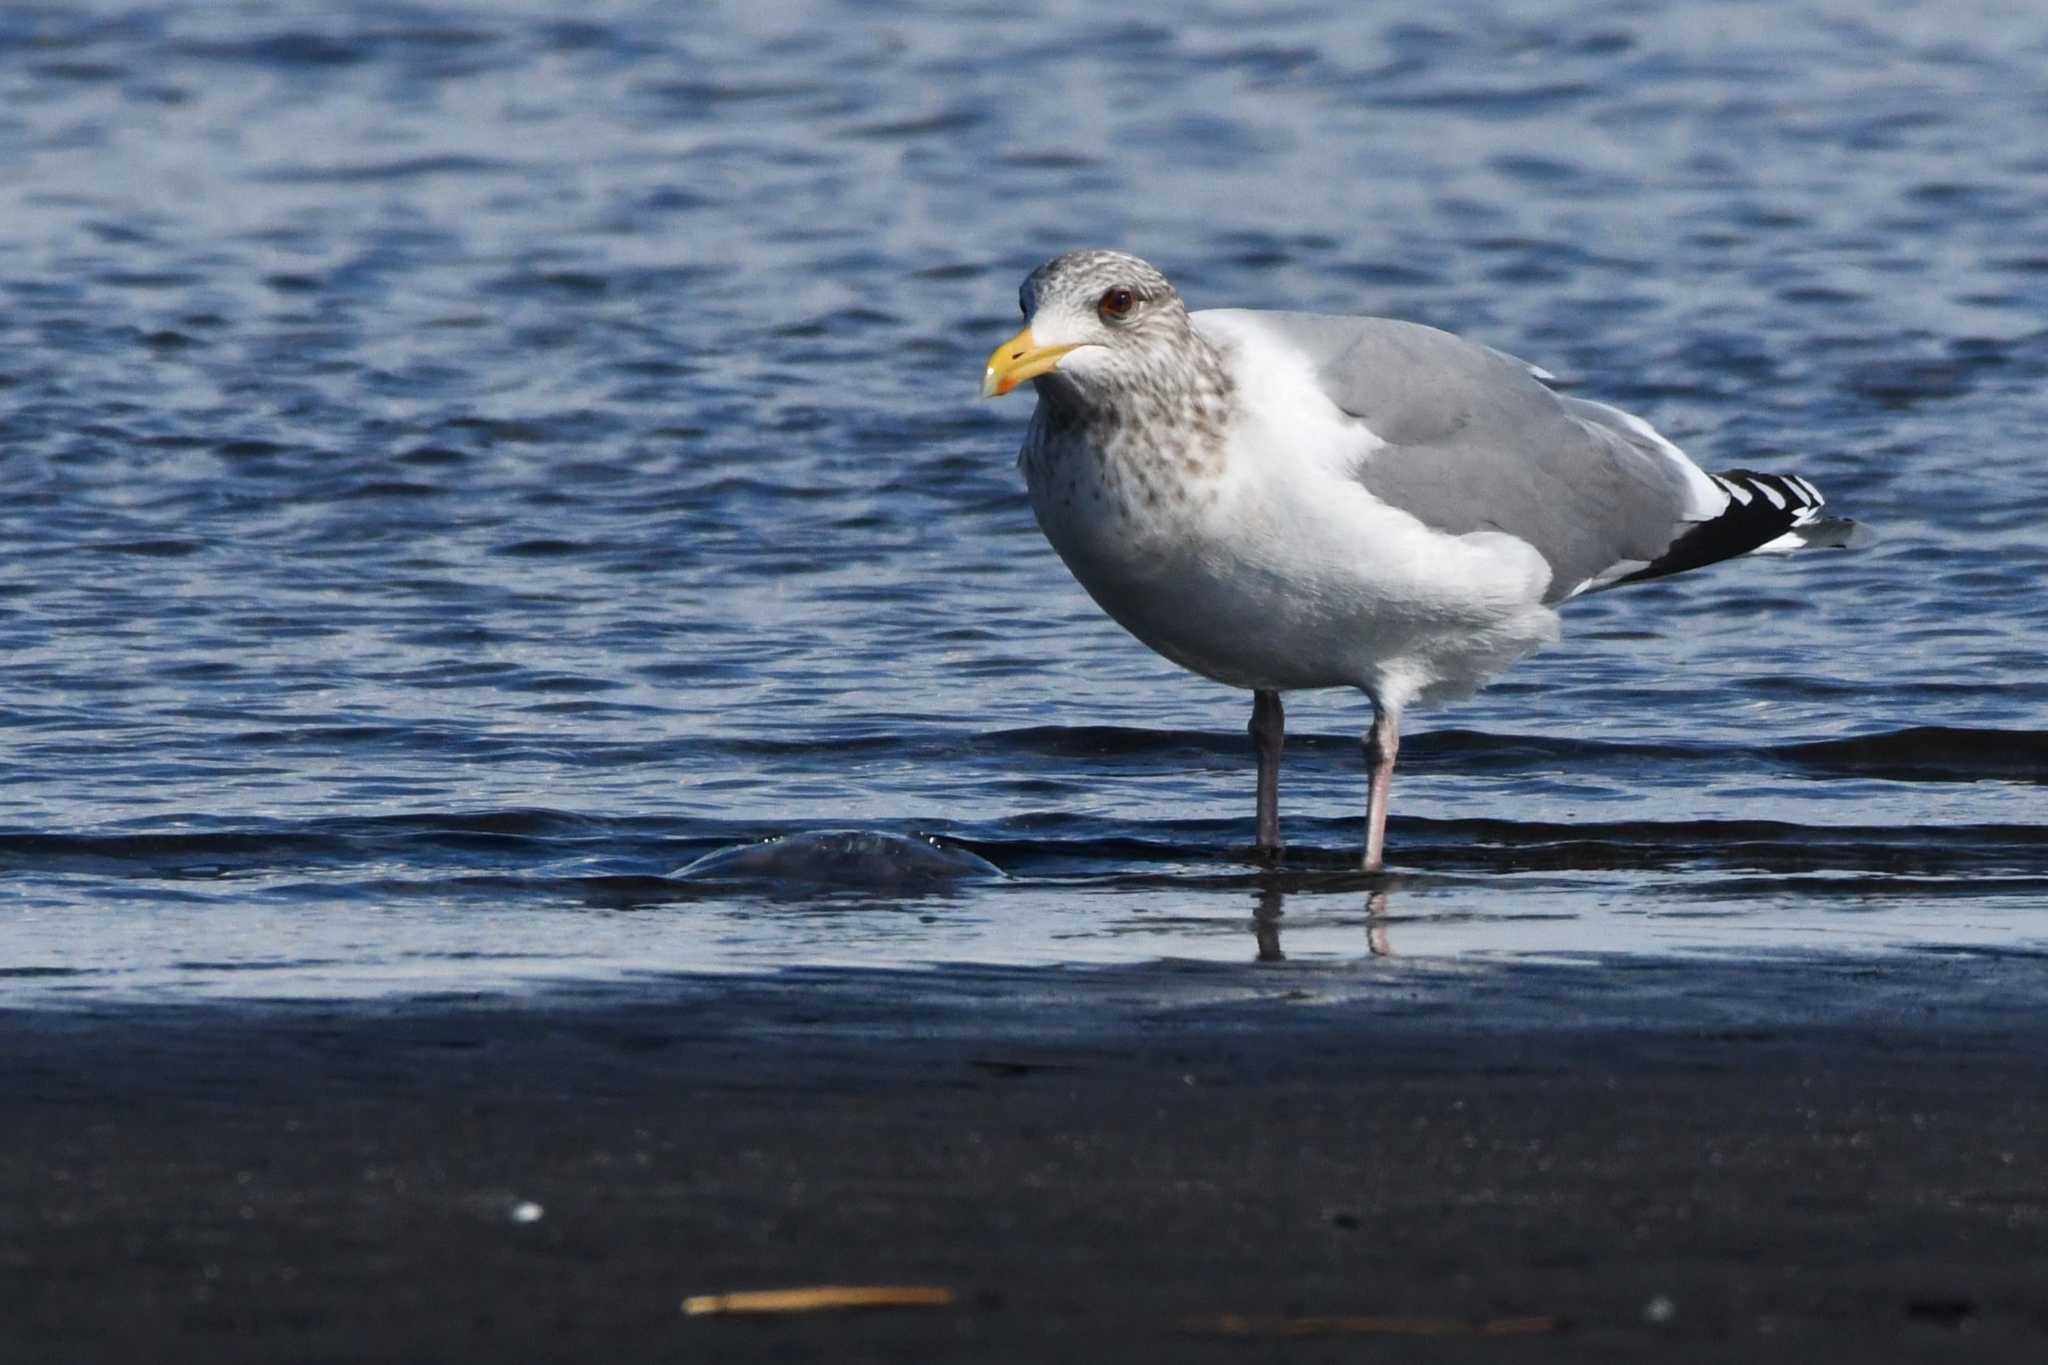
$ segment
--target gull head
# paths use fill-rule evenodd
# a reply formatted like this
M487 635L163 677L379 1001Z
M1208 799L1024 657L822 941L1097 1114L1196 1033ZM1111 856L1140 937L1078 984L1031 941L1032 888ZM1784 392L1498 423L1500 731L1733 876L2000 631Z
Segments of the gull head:
M1042 397L1105 401L1121 389L1143 385L1151 375L1176 363L1193 335L1186 309L1176 290L1157 269L1137 257L1114 251L1089 249L1065 253L1032 271L1020 289L1020 304L1027 325L990 355L981 386L982 397L1005 396L1027 380L1036 380Z

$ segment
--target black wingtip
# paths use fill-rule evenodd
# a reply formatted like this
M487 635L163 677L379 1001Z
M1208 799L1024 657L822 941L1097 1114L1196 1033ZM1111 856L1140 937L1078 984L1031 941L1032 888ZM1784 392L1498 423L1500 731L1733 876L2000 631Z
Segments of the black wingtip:
M1675 540L1661 557L1617 583L1637 582L1666 576L1752 553L1789 534L1802 546L1853 547L1871 542L1875 536L1854 519L1821 516L1825 500L1813 483L1797 476L1768 474L1747 470L1733 470L1710 476L1730 497L1729 505L1714 519L1695 524Z

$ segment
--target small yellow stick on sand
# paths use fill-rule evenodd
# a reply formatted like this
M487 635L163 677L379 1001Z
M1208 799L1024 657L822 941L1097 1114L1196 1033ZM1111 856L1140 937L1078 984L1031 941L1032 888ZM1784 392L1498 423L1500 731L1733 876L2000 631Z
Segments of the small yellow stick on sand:
M956 1302L954 1291L941 1287L902 1285L873 1286L821 1286L689 1296L682 1301L682 1311L688 1315L737 1314L790 1314L842 1310L911 1307L943 1307Z

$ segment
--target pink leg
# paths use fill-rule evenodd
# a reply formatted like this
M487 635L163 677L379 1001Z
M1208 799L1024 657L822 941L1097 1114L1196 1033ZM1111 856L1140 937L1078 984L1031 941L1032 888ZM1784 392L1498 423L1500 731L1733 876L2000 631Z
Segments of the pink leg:
M1257 851L1262 858L1276 858L1281 847L1277 807L1278 773L1284 738L1284 713L1278 691L1255 690L1253 715L1249 727L1257 757Z
M1366 756L1370 769L1366 832L1362 870L1376 873L1383 868L1384 834L1392 777L1399 746L1399 713L1376 703L1374 724L1365 741Z

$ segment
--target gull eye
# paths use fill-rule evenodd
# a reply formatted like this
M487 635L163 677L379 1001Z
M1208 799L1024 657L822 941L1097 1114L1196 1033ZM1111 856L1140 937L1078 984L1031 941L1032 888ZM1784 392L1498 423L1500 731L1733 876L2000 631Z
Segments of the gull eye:
M1103 317L1113 319L1127 318L1133 311L1137 301L1134 293L1129 287L1117 286L1106 290L1099 300L1098 309Z

